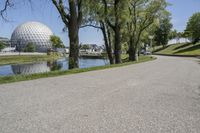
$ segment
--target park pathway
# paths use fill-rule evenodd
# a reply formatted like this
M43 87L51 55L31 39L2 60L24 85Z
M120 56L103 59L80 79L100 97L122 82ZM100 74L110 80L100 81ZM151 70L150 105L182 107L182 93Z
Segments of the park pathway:
M15 83L0 85L0 133L200 133L200 60L193 58L184 58L157 56L158 60L116 68L89 72L79 74L27 81Z

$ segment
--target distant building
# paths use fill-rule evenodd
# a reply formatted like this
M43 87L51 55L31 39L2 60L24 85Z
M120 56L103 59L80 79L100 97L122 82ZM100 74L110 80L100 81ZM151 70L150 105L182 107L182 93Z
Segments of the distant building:
M84 44L80 46L80 52L84 52L93 53L101 53L105 51L105 47L103 46L99 46L95 44Z
M69 54L69 47L66 47L65 49L65 53L68 54Z
M7 47L3 49L0 51L4 53L7 52L15 52L15 49L17 48L13 47Z
M181 43L190 43L191 41L187 38L175 38L173 39L172 39L168 41L168 45L176 44Z
M4 43L6 47L5 48L0 51L2 52L14 52L15 51L15 47L11 47L11 43L10 39L4 37L0 37L0 42L3 42Z
M10 39L4 37L0 37L0 42L2 42L7 46L5 47L10 47L11 46Z

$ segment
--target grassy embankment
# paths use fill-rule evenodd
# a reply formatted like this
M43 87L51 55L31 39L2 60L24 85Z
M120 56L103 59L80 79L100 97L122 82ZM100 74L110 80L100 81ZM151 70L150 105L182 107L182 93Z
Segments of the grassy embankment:
M10 56L0 56L0 65L13 64L18 64L29 63L41 61L46 61L58 59L61 56L55 55L49 55L51 56L47 55L14 55Z
M176 44L168 46L165 48L161 48L163 47L158 48L153 52L156 54L172 55L180 55L184 56L182 55L189 56L200 56L200 43L193 45L195 44L191 44L187 43L188 44Z
M62 71L55 71L44 73L35 74L29 75L20 75L10 76L0 77L0 84L7 83L22 81L29 80L37 79L42 78L53 77L57 76L73 74L85 72L97 70L101 70L111 68L124 66L138 63L150 61L155 59L154 57L148 56L141 56L140 58L139 56L139 61L135 62L127 62L120 64L116 64L112 65L102 66L87 68L81 69L77 69ZM125 55L124 58L126 57Z

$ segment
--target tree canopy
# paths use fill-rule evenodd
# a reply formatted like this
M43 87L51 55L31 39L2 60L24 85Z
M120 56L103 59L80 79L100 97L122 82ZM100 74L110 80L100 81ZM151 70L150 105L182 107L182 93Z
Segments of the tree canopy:
M189 20L186 27L185 31L185 35L190 38L192 39L193 43L195 43L199 41L200 39L200 12L193 14L192 16Z
M165 17L161 19L160 18L160 23L156 29L155 32L154 40L156 45L158 46L162 45L164 47L166 46L169 40L171 29L173 25L171 24L170 20L171 20L170 16L167 16ZM176 35L177 37L177 32Z
M23 51L26 52L35 52L36 50L36 48L34 44L35 43L29 42L26 46Z
M161 41L160 44L166 44L168 37L169 31L171 27L170 19L165 18L168 13L166 9L168 3L164 0L50 0L50 3L53 4L59 15L62 21L65 26L65 30L68 34L70 47L69 60L69 69L71 69L79 67L78 61L79 51L79 29L87 26L91 26L101 30L103 36L108 57L110 61L110 64L116 63L122 63L121 57L122 51L128 51L129 55L129 60L132 61L138 60L138 55L140 48L144 46L144 43L149 43L149 36L156 36L154 31L157 30L159 41ZM51 40L55 47L60 47L60 40L56 37L52 37ZM5 8L1 11L3 12L8 9L6 8L14 5L10 2L10 0L5 0Z
M53 35L50 37L50 40L54 48L64 48L64 45L61 39L60 38L60 37Z
M6 47L4 43L0 41L0 51Z

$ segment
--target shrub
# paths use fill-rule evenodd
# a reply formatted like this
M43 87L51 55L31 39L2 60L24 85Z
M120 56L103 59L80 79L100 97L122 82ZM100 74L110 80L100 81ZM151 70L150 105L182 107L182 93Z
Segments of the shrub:
M6 47L4 43L2 42L0 42L0 51Z
M35 52L36 50L35 45L32 43L28 43L24 49L24 52Z

